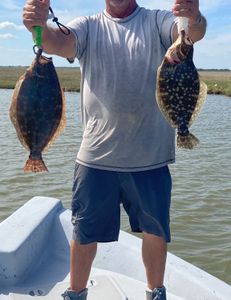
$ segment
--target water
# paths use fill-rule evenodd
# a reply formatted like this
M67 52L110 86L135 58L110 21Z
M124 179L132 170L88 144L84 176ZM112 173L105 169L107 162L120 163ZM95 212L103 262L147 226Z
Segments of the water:
M177 150L177 163L171 166L171 170L173 178L173 192L171 213L172 219L172 242L168 248L171 252L194 264L221 279L231 284L231 164L231 99L223 96L208 96L208 99L198 119L192 127L192 132L200 138L201 142L200 146L193 150ZM0 162L0 222L31 198L36 195L56 197L62 200L65 207L70 208L73 169L76 155L81 139L80 110L80 96L76 93L66 93L67 103L67 126L65 132L54 144L48 153L44 155L44 159L50 172L41 174L24 174L22 170L28 154L23 148L16 137L15 131L8 117L8 111L12 94L12 90L1 90L0 97L0 147L1 151ZM127 216L122 212L122 229L129 230Z

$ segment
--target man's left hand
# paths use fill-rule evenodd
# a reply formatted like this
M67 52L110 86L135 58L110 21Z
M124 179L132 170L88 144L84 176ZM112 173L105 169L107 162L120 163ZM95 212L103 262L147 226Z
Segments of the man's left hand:
M189 25L191 22L191 24L195 23L200 15L199 6L199 0L175 0L174 7L173 5L172 11L175 16L180 17L187 17L189 20Z

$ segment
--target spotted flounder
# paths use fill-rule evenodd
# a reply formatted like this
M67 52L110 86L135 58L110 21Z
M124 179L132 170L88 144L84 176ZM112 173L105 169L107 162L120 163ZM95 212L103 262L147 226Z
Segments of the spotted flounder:
M16 130L19 139L22 144L30 153L28 160L26 162L24 169L25 172L37 172L48 171L48 170L42 158L42 152L47 149L58 135L62 132L65 127L66 120L65 117L65 97L60 85L56 71L51 58L47 58L41 55L37 55L31 66L28 69L25 74L21 76L16 84L13 95L10 110L10 118Z
M194 135L189 132L189 128L197 116L206 98L207 92L207 86L200 80L199 75L193 61L193 43L186 34L185 30L181 30L178 38L168 50L157 72L157 76L156 97L159 108L172 127L177 128L177 147L182 148L191 149L199 143L199 141Z

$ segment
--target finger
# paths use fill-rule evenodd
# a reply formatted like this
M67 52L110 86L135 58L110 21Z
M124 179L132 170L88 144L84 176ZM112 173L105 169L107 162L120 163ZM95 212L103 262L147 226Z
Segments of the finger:
M175 0L175 4L173 5L180 4L193 4L198 5L199 1L198 3L198 0Z
M31 5L37 8L48 9L50 5L50 0L29 0L27 1L25 6L27 5Z
M27 20L23 20L23 22L27 29L31 32L33 32L35 26L39 26L44 27L44 22L40 21L42 20L29 19L25 19Z
M191 19L192 17L192 13L188 11L184 11L182 12L175 13L173 14L177 17L185 17Z
M199 6L198 1L188 1L178 0L178 2L177 0L173 6L172 10L177 11L181 9L193 9L198 10L199 8Z
M196 7L195 4L191 3L182 3L180 4L175 4L173 7L173 8L178 9L191 8Z
M44 27L47 21L49 13L49 0L46 0L46 3L39 0L28 0L25 5L23 9L23 22L26 27L29 31L32 31L32 27L37 25L40 26Z
M194 5L196 4L188 4L182 3L184 4L177 4L173 7L172 11L175 16L194 17L197 16L199 11L197 6Z
M32 17L28 16L24 18L23 21L24 26L31 32L33 31L33 27L36 26L38 26L45 27L46 23L47 22L45 22L39 18Z
M23 17L27 15L27 14L31 14L32 17L32 13L36 18L36 16L40 16L42 18L46 19L48 17L49 11L46 9L34 7L33 5L29 5L23 8Z
M39 20L44 23L48 20L40 15L40 14L32 12L28 12L24 14L23 15L23 19L26 20L30 19Z
M181 4L176 4L173 6L173 10L178 11L182 10L186 10L191 9L191 10L195 9L196 11L197 7L195 4L191 3L183 3Z
M189 14L193 14L191 13L195 10L188 8L184 8L177 10L173 10L173 14L178 16L179 15L184 14L182 15Z

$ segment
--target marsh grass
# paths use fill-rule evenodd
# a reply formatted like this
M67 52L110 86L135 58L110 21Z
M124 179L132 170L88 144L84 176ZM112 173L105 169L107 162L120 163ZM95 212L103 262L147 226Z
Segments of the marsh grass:
M231 71L200 71L201 79L207 84L208 88L208 93L211 94L221 94L226 95L231 97Z
M25 72L26 68L27 67L0 67L0 88L3 88L10 89L14 88L16 82L21 75Z
M65 91L75 91L79 92L80 90L81 75L80 70L79 68L56 68L60 81L61 85Z
M80 86L81 76L79 68L62 68L57 67L56 69L59 77L62 88L66 91L78 91L80 90ZM27 67L0 67L0 88L12 89L14 88L17 81L22 74L26 72Z
M208 94L221 94L226 95L231 97L231 71L199 71L202 80L207 84L208 88ZM62 88L66 91L80 91L80 84L81 78L80 69L77 67L74 68L58 67L56 68L61 84ZM26 71L27 67L0 67L0 88L13 89L19 77Z

